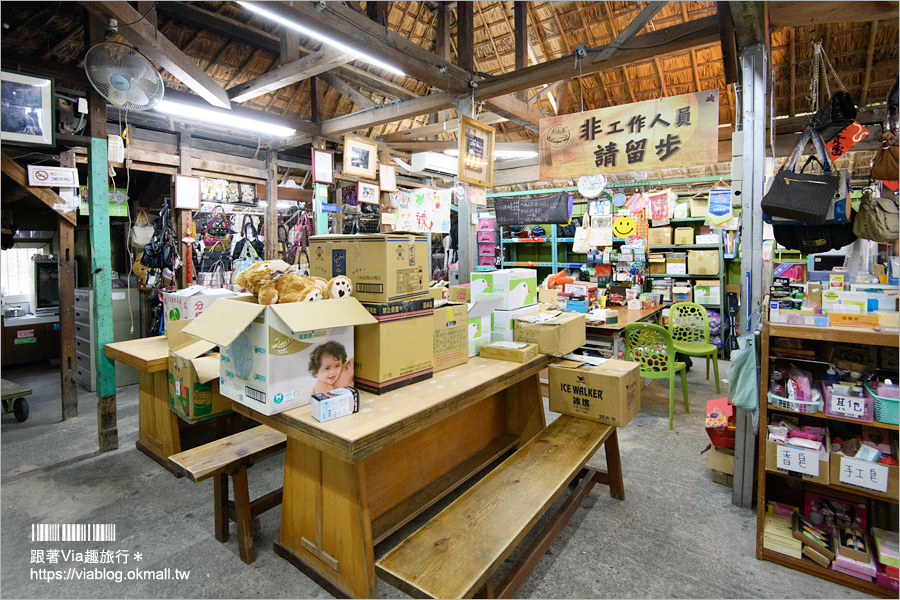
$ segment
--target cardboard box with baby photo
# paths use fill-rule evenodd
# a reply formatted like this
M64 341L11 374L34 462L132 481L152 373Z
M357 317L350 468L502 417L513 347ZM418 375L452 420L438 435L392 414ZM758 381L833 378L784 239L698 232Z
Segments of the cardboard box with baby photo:
M218 301L184 328L184 332L218 345L220 349L220 393L263 414L269 415L309 404L311 394L354 385L354 326L374 324L376 319L353 297L312 302L301 302L264 306L257 303L255 298L240 296Z
M168 350L168 388L170 409L186 422L194 423L232 412L232 401L219 393L219 366L220 358L218 353L211 353L217 345L197 338L182 332L188 321L174 321L169 324L167 335Z
M362 325L356 328L354 366L356 387L365 391L381 394L431 378L433 373L434 299L427 296L420 297L400 302L378 303L362 303L363 307L376 319L377 323L372 325Z
M428 271L430 247L429 238L421 234L401 233L390 234L334 235L314 236L310 238L310 274L328 279L344 274L354 281L354 295L359 301L380 303L397 301L417 296L428 289L430 278Z
M549 370L549 407L551 411L583 418L618 427L624 426L641 410L641 382L639 363L609 359L597 366L574 360L563 360L550 365Z

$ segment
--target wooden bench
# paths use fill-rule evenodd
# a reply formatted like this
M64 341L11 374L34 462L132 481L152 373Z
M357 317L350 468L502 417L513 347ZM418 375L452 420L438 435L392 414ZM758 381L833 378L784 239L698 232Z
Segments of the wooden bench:
M214 501L215 539L223 543L229 540L229 520L236 522L240 559L248 565L255 561L253 542L252 518L282 503L283 487L250 502L247 470L256 460L286 448L286 435L266 426L259 426L171 456L169 460L176 470L195 482L214 477ZM228 501L228 479L231 475L234 497L234 501Z
M624 489L615 427L562 415L427 523L376 563L377 575L412 597L465 598L478 594L484 597L512 597L552 544L596 482L608 485L612 497L624 500ZM534 541L496 587L491 582L492 575L569 485L575 484L569 495ZM607 471L584 467L603 443L606 449Z

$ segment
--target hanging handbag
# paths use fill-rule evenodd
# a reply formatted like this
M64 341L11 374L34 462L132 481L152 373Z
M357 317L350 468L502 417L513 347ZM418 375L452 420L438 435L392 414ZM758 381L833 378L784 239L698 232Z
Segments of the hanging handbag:
M208 272L197 273L198 284L210 287L223 288L231 283L232 275L231 271L226 269L222 261L217 261L212 270Z
M221 242L224 249L230 248L231 242L231 223L223 207L217 206L213 209L211 217L203 233L203 242L208 247L215 246L217 242Z
M264 255L264 244L263 240L259 239L258 232L254 224L250 215L245 215L242 222L241 233L242 237L234 243L232 250L232 256L234 260L238 260L243 254L244 245L252 244L258 255Z
M891 141L896 139L896 134L888 131L883 134L881 148L877 150L873 160L870 178L875 180L886 181L897 181L900 167L900 148L896 143L892 144Z
M821 42L814 42L813 67L810 86L811 90L811 107L815 113L810 122L810 126L818 132L827 143L856 120L857 112L852 98L845 88L842 82L824 51ZM819 107L819 87L820 73L822 78L828 100L823 106ZM840 89L832 95L828 80L828 71L830 71Z
M785 224L791 223L817 225L849 223L849 204L847 200L846 177L841 175L835 168L824 146L821 136L811 127L806 127L787 162L776 175L769 190L761 201L761 207L767 222ZM820 174L797 172L796 167L803 149L809 141L813 142L816 157L824 171Z
M221 240L217 240L212 246L206 247L200 257L198 272L201 273L212 272L216 267L217 263L222 263L225 269L230 271L232 267L232 257L230 251L225 248Z
M130 232L130 243L132 247L141 249L150 242L153 236L155 229L149 222L149 218L145 209L140 209Z
M872 191L868 188L863 191L858 211L854 218L853 225L853 232L858 238L871 240L881 243L892 243L900 238L900 209L897 194L893 194L889 197L873 197Z
M247 269L257 262L259 262L261 259L254 246L252 243L245 243L243 247L241 254L233 263L233 272L237 274Z
M146 267L153 269L175 268L176 254L174 243L170 234L168 205L164 203L163 208L157 221L150 241L143 248L142 255L140 262Z
M776 242L787 249L798 250L804 254L814 254L839 249L856 241L857 237L853 231L853 224L846 224L813 226L815 225L787 225L773 224L773 231Z
M577 228L575 233L574 240L572 247L572 252L576 254L587 254L590 248L589 244L590 226L590 219L589 215L585 214L582 221L582 226Z

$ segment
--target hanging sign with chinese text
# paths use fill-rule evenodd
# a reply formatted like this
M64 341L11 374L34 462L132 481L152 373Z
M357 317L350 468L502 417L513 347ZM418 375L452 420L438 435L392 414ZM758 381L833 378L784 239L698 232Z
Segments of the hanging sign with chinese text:
M718 162L718 111L719 89L705 91L542 119L540 123L540 179L568 178L603 173L613 173L714 164Z
M850 149L868 136L871 132L858 122L855 121L840 132L826 144L826 148L832 160L836 160L843 155Z

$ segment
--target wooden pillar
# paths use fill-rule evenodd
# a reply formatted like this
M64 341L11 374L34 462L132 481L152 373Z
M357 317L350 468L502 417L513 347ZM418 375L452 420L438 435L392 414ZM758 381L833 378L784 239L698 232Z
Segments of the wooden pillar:
M388 20L389 2L381 0L375 1L369 0L366 4L366 14L369 19L383 26L387 26Z
M189 253L189 246L182 241L191 217L191 211L187 209L175 209L175 236L179 254L185 263L181 268L176 276L176 288L181 289L188 287L191 283L188 276L190 260ZM190 129L185 128L178 133L179 169L179 174L190 176L192 172L192 160L191 156L192 136ZM174 177L172 178L173 190L169 197L173 198L172 205L174 210Z
M96 359L95 387L98 397L98 434L100 451L108 451L118 449L116 409L116 390L114 362L104 355L104 345L114 341L112 317L111 267L107 143L106 139L92 138L89 157L90 225L92 251L93 295L93 349Z
M265 255L266 260L274 260L277 256L277 200L278 196L277 187L278 183L277 162L277 151L273 150L269 150L266 155L266 166L267 172L266 195L267 206L266 211L264 229Z
M477 263L476 228L473 222L473 213L469 199L469 183L462 184L465 190L463 197L458 199L458 265L459 283L462 284L471 282L471 272L475 270ZM470 103L468 97L457 102L457 111L460 117L465 116L472 116Z
M280 63L284 65L299 59L299 33L292 29L284 27L281 36Z
M58 218L60 244L59 253L59 284L60 304L59 321L60 325L61 389L62 420L78 416L78 411L74 303L75 275L75 265L74 246L75 226L64 218ZM75 167L74 150L70 149L60 154L60 167Z
M474 23L473 2L457 2L457 15L458 19L457 28L457 41L458 65L467 71L471 72L474 68Z
M378 159L380 163L391 164L391 156L386 144L379 144L378 149ZM390 192L381 192L380 197L380 211L382 215L388 210L390 210ZM379 231L383 233L390 233L393 229L390 225L383 224L383 219L380 218L380 224Z
M437 7L436 35L434 53L438 56L448 61L452 61L452 51L450 33L449 10L447 2L440 2ZM436 123L443 122L449 119L451 115L451 111L447 109L432 114L428 123ZM438 136L435 135L425 138L429 140L437 140Z
M514 22L515 70L518 71L527 67L527 49L528 39L527 20L526 5L524 1L518 0L513 3ZM517 94L521 100L525 100L525 96L526 92L523 90Z

